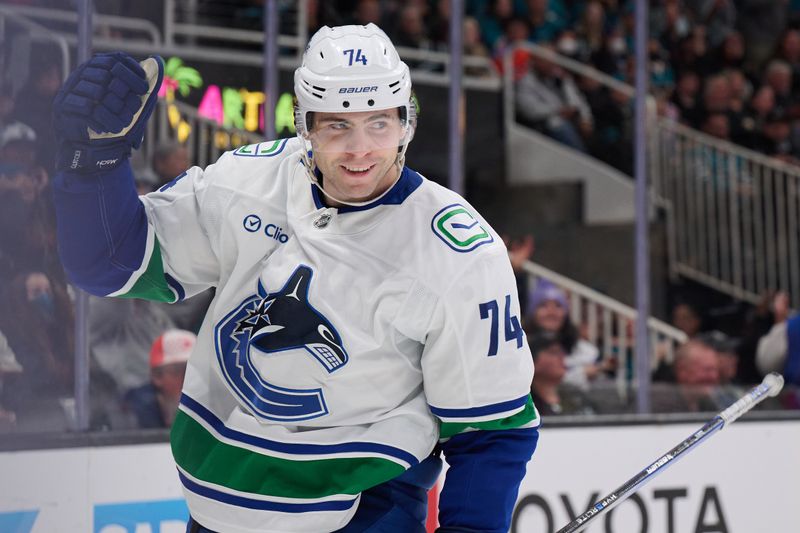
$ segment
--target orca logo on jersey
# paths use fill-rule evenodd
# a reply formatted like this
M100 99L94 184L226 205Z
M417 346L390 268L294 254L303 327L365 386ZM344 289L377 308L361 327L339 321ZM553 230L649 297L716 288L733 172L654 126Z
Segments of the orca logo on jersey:
M325 415L328 411L321 389L291 389L269 383L255 363L259 358L291 350L305 350L330 374L347 364L349 358L341 337L334 326L309 302L309 290L313 274L311 267L301 265L292 274L280 290L269 293L259 280L257 294L249 297L215 326L215 345L219 364L228 383L255 415L268 420L291 421L307 420Z

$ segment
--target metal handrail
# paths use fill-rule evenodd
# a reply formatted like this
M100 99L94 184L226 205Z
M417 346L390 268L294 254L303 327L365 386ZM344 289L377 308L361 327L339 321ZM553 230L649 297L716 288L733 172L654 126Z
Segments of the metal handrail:
M605 295L541 265L528 261L523 264L523 268L527 273L536 277L547 279L570 293L592 302L612 312L634 321L638 315L635 309ZM654 317L649 317L648 326L654 331L677 342L684 342L688 339L684 332Z
M160 31L153 22L143 19L101 14L93 14L94 27L106 25L122 29L137 31L147 34L154 45L159 45L162 41ZM18 5L0 5L0 10L30 18L58 22L69 22L77 24L79 15L74 11Z
M522 50L527 52L534 56L551 62L577 75L592 79L613 90L621 92L630 97L636 95L633 87L595 68L560 54L552 50L533 43L525 42L519 42L510 47L504 54L504 73L510 76L513 72L511 61L515 52Z
M672 271L742 300L757 304L765 291L786 290L795 304L800 298L800 167L708 135L662 118L658 123L656 142L658 146L658 194L673 205L674 223L674 258L670 260Z
M30 32L31 36L43 40L54 42L60 48L62 67L61 71L64 80L68 74L70 62L69 57L69 50L66 39L62 36L56 35L46 28L20 15L10 6L0 5L0 16L6 17L14 23L20 25Z
M544 279L561 288L569 297L570 318L574 324L580 324L586 328L586 340L598 347L602 359L616 359L616 374L615 383L618 394L624 398L630 391L630 379L636 380L636 375L628 375L627 368L634 369L633 361L635 344L633 336L634 329L630 327L631 337L628 336L629 326L633 326L637 318L636 310L577 282L533 262L526 261L522 268L533 280ZM649 317L647 321L650 343L650 353L660 356L652 359L654 367L661 358L668 363L673 362L677 348L687 340L687 335L679 329L653 317Z
M800 167L709 135L652 113L649 120L650 144L650 196L653 205L663 208L667 218L670 271L674 276L679 274L744 301L757 302L764 290L789 290L794 302L800 301L800 210ZM631 96L634 92L632 87L593 68L534 44L522 43L511 48L503 57L504 116L507 129L516 124L514 104L513 53L519 49L554 63L576 75L590 78L610 89ZM725 192L711 190L710 181L718 182ZM654 99L650 96L649 110L655 111Z
M214 26L194 24L178 23L174 23L172 27L173 35L173 42L175 36L179 34L183 36L194 37L203 37L228 41L238 43L263 45L264 39L264 35L263 31L251 30L232 28L222 28ZM293 48L303 50L306 43L301 41L300 36L278 35L278 43L280 46Z
M796 165L784 162L777 158L768 156L764 154L723 139L717 138L669 119L663 118L659 120L659 129L680 133L685 136L690 137L707 146L736 155L770 168L800 177L800 168Z

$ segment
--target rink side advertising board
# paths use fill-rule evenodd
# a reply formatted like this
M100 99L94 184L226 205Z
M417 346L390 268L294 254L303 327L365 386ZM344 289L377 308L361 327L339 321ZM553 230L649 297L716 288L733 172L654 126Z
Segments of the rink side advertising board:
M588 533L751 533L755 531L793 531L797 527L791 516L800 498L800 421L752 422L734 424L704 443L591 526ZM183 533L188 515L167 443L138 445L9 452L0 453L0 531L19 533L74 531L101 533ZM513 533L543 533L556 530L697 429L696 424L648 426L543 428L538 448L521 487L511 529Z

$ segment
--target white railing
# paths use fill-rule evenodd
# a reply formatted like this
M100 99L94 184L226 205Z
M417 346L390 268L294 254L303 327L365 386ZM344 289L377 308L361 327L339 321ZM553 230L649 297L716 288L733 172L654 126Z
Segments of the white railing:
M161 34L157 27L152 22L142 19L100 14L93 14L93 24L96 30L100 28L106 28L110 30L122 30L145 36L145 41L157 46L162 43ZM1 11L23 17L30 20L45 22L73 23L77 29L78 15L75 11L13 4L14 5L0 5ZM71 35L77 41L77 30ZM131 39L130 35L125 39Z
M6 26L17 26L23 28L28 34L32 40L53 42L59 49L62 68L61 71L65 79L70 69L69 56L69 50L67 42L64 38L54 34L44 27L38 24L21 14L10 6L0 5L0 42L4 43L4 46L11 46ZM7 58L2 58L0 62L5 68L3 61Z
M666 212L671 274L682 275L737 298L755 303L766 290L784 290L790 293L793 302L800 302L800 167L796 166L713 137L666 119L655 117L652 100L648 104L649 114L648 123L650 158L651 202ZM631 96L633 88L592 68L536 45L525 44L518 47L536 56L554 63L576 76L589 77L609 89ZM507 128L516 124L511 57L511 51L505 58L504 89L505 121Z
M181 8L175 0L163 0L163 31L148 20L99 14L93 16L95 35L92 42L94 50L118 50L137 55L159 54L163 56L176 56L186 60L207 61L239 66L262 67L264 63L260 47L265 39L262 31L211 25L196 22L190 0ZM415 82L444 87L450 84L450 56L447 52L398 47L398 52L404 60L423 62L426 68L412 69L412 76ZM284 70L298 67L308 39L306 15L306 0L299 0L294 8L296 24L294 35L278 35L277 43L282 52L278 58L278 66ZM2 10L42 22L75 24L75 31L53 32L71 46L77 46L77 15L74 11L13 5L0 6ZM502 82L490 58L466 55L462 58L463 68L481 72L480 76L464 74L464 87L468 89L500 91ZM133 33L140 39L108 37L96 31L101 27Z
M655 186L659 195L673 206L675 233L673 268L679 273L738 298L754 302L767 290L784 290L790 293L793 303L800 300L800 167L764 155L704 134L668 120L660 120L657 133L658 155Z
M580 327L584 338L598 348L603 359L616 359L617 363L616 379L619 391L623 394L629 384L628 368L632 372L635 367L633 359L635 323L637 316L636 310L577 282L533 262L527 261L522 267L530 277L531 287L535 287L539 280L544 279L559 287L568 295L571 321ZM652 355L659 354L668 362L672 362L676 348L687 340L686 334L680 330L651 316L647 323ZM656 357L650 359L655 363Z

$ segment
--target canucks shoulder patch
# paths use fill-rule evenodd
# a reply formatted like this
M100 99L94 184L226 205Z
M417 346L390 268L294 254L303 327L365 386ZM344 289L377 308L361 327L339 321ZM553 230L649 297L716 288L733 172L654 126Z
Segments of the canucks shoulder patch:
M463 253L469 252L484 244L493 242L493 236L467 208L460 204L452 204L438 211L432 220L431 227L434 234L453 250Z
M262 142L262 143L248 145L237 148L232 155L250 157L271 157L280 154L286 146L288 139L282 139L278 140Z

